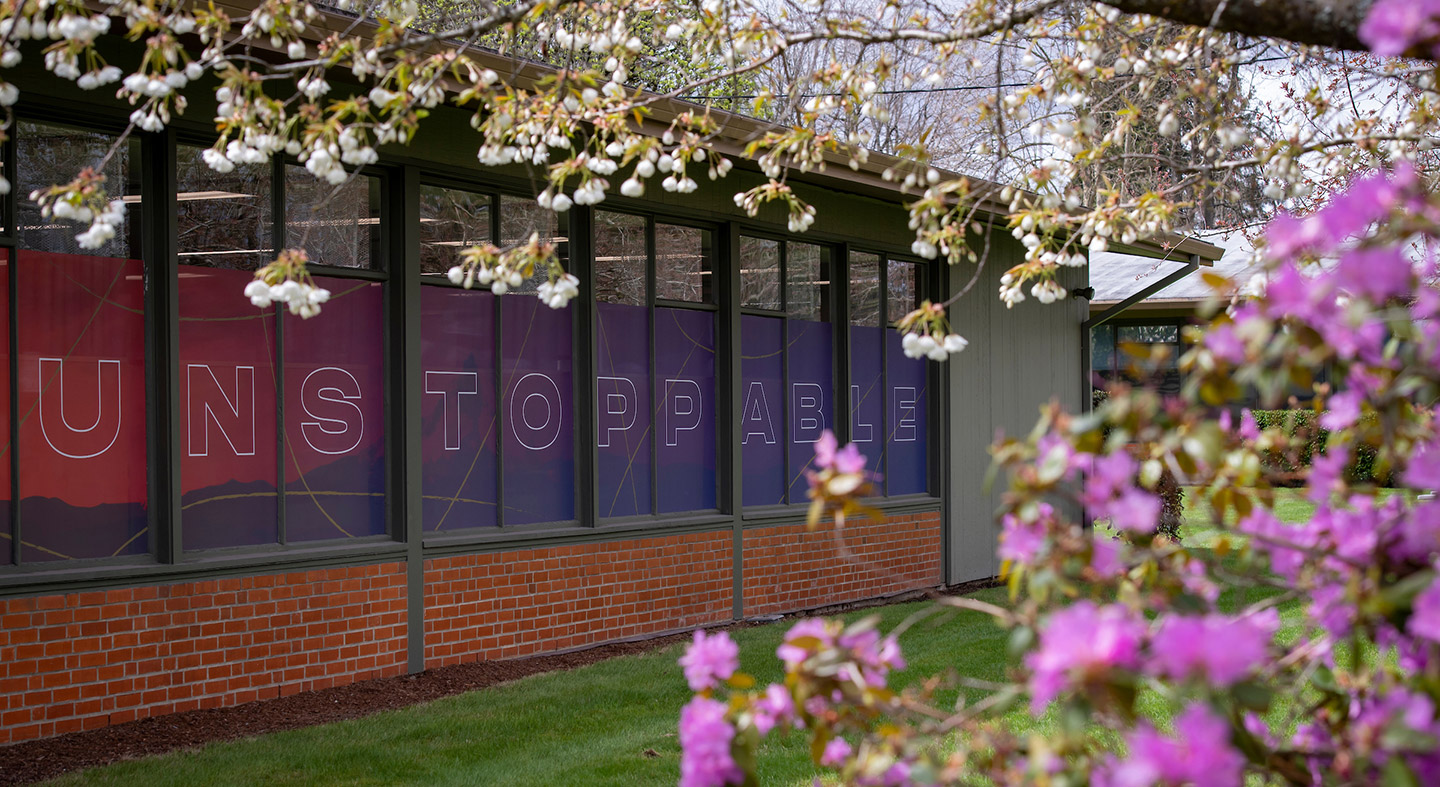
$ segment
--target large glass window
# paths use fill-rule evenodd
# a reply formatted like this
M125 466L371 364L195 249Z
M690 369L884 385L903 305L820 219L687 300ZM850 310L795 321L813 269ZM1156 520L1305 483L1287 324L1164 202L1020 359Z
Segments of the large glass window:
M892 328L886 331L885 365L888 392L885 490L888 495L920 494L928 491L928 417L927 379L929 362L906 358L903 353L900 331ZM922 299L922 268L917 263L892 260L888 262L889 287L885 295L892 325L919 306Z
M200 157L201 148L182 145L177 148L177 243L180 334L178 338L181 447L182 514L184 545L190 549L275 543L279 538L277 480L277 321L274 309L258 310L240 295L255 270L272 259L272 166L247 164L223 175L210 169Z
M883 355L886 328L882 315L882 294L879 255L852 252L849 259L850 415L850 438L867 458L867 467L884 479L885 410L886 391L883 370Z
M828 250L816 245L741 236L740 257L743 306L741 325L743 402L741 410L743 501L746 506L805 502L808 485L805 476L814 452L813 446L824 430L834 428L834 355Z
M480 288L465 291L436 276L422 292L422 442L424 530L433 531L575 520L573 309L552 310L539 302L532 293L545 274L539 271L513 296L497 297ZM425 186L421 203L422 242L428 271L443 272L459 262L460 248L487 242L505 246L526 242L534 232L559 245L563 257L567 247L554 213L539 210L532 200L500 196L498 238L489 220L496 197L463 190Z
M384 459L384 403L382 285L377 282L316 276L315 284L333 292L321 318L305 320L288 313L283 314L285 417L285 516L287 541L294 542L384 534L386 530Z
M661 223L641 216L601 211L595 212L596 342L597 360L596 405L600 517L611 517L716 509L715 372L715 311L702 305L711 297L712 287L705 279L712 269L709 230ZM663 288L672 301L698 301L696 308L653 305Z
M421 268L423 276L444 275L459 262L458 254L462 249L494 242L491 226L492 199L489 195L422 184L420 188L420 232Z
M150 550L146 511L146 402L144 335L144 266L140 258L140 150L133 138L117 145L113 135L49 124L22 121L17 125L17 194L28 195L32 190L70 181L78 170L91 166L104 173L109 198L125 200L130 210L115 237L96 249L83 249L75 237L86 228L73 222L44 218L31 200L17 200L17 235L18 323L19 494L21 561L32 562L142 554Z
M879 478L875 488L882 495L918 494L928 492L927 362L907 359L902 352L900 331L891 327L923 302L924 267L913 262L883 259L879 254L852 251L849 258L850 414L851 440L856 443Z

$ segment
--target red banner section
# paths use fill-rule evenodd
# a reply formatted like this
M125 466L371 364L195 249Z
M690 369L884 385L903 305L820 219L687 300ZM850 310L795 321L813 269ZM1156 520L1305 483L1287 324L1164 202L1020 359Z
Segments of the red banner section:
M150 549L146 533L146 441L143 265L138 260L20 251L18 255L19 392L20 506L23 544L22 559L27 562L146 553Z

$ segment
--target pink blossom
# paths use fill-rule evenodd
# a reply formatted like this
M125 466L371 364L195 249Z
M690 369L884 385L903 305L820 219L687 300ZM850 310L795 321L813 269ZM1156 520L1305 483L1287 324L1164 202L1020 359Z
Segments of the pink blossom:
M752 706L755 727L762 737L766 735L777 723L790 722L797 722L793 699L788 689L781 684L770 684L763 695L754 702Z
M834 638L825 620L817 618L807 618L796 623L787 633L784 641L777 649L777 655L788 667L792 668L801 664L809 658L812 652L809 648L793 644L794 641L806 638L814 638L818 640L822 649L834 645Z
M1047 538L1046 518L1044 514L1032 522L1023 522L1017 515L1007 513L1002 520L1002 531L997 555L1003 560L1027 564L1032 562L1045 546ZM1042 508L1051 508L1046 504L1042 504Z
M1089 601L1082 601L1051 614L1040 634L1038 649L1027 655L1026 663L1032 672L1030 684L1032 707L1037 714L1072 680L1083 681L1097 673L1106 672L1113 668L1130 668L1136 666L1139 648L1146 626L1128 609L1119 605L1100 607Z
M691 690L698 691L713 688L722 680L730 678L738 667L738 647L724 630L708 637L703 630L695 630L693 642L679 661Z
M1090 568L1100 579L1107 579L1116 577L1123 573L1126 567L1120 556L1121 546L1119 542L1101 534L1096 534L1092 544Z
M1201 704L1192 704L1176 718L1174 738L1164 736L1143 720L1127 738L1129 757L1123 761L1109 760L1095 775L1096 787L1150 787L1154 785L1192 785L1196 787L1231 787L1242 783L1245 760L1230 744L1230 731L1226 722Z
M821 757L820 764L827 767L838 767L844 764L852 754L852 747L845 739L837 737L831 739L825 746Z
M1279 624L1278 615L1272 610L1240 618L1230 618L1216 613L1202 617L1172 616L1165 618L1151 642L1151 654L1146 669L1157 675L1177 679L1197 678L1221 685L1231 685L1249 676L1268 659L1268 646Z
M1134 487L1128 489L1117 499L1104 508L1104 514L1110 517L1112 525L1120 530L1145 533L1155 531L1162 508L1162 503L1158 496Z
M1328 404L1328 411L1324 413L1320 419L1320 425L1327 430L1336 431L1347 429L1358 421L1361 415L1361 396L1355 392L1343 392L1330 397Z
M1099 506L1132 485L1138 471L1138 464L1126 453L1118 452L1098 457L1092 462L1090 474L1086 482L1084 501L1086 505Z
M815 444L815 450L814 465L820 469L830 468L835 462L838 444L835 436L831 430L824 429Z
M880 633L873 629L865 629L853 634L842 634L836 643L841 647L850 651L851 659L862 670L860 675L849 674L848 668L841 668L842 679L851 680L859 679L869 686L886 686L888 671L902 669L907 666L895 637L881 638Z
M1403 475L1404 483L1411 488L1425 490L1440 490L1440 442L1433 441L1422 445L1413 452Z
M1210 328L1205 332L1204 339L1205 347L1211 351L1215 356L1231 364L1242 364L1246 358L1246 345L1238 335L1233 324L1229 323L1223 323Z
M682 709L679 724L679 740L682 749L679 784L683 787L718 787L741 782L743 773L733 760L730 749L735 730L726 720L726 704L697 695Z
M1414 636L1424 638L1434 642L1440 642L1440 581L1433 581L1430 585L1417 596L1413 604L1412 614L1406 625L1407 630Z
M1348 451L1342 446L1331 446L1327 452L1312 459L1307 496L1312 502L1321 503L1329 499L1341 482L1344 469L1349 461Z
M1396 529L1396 538L1390 549L1392 556L1399 560L1406 560L1423 563L1431 559L1433 555L1440 554L1440 501L1431 501L1418 504L1398 517L1398 525Z
M837 472L848 474L860 473L865 469L866 458L860 451L857 444L852 442L843 447L835 456L834 467Z
M1242 439L1253 442L1260 438L1260 431L1253 413L1250 409L1245 409L1242 413L1240 432Z
M1363 295L1375 302L1382 303L1389 299L1410 293L1413 288L1413 267L1403 248L1396 247L1354 249L1342 256L1335 273L1338 284L1351 292Z
M1384 56L1401 56L1418 45L1431 44L1431 54L1440 54L1433 45L1440 36L1440 4L1433 0L1379 0L1370 9L1358 30L1358 38L1375 53Z

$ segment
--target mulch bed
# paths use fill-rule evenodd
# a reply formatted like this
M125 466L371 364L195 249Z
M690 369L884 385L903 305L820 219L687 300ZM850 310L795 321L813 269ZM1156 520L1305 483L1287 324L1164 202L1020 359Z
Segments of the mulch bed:
M147 718L108 727L0 747L0 784L25 784L52 779L67 772L229 740L361 717L387 710L398 709L547 672L573 669L619 656L642 654L691 639L689 632L633 641L610 643L576 651L511 660L468 663L423 671L416 674L377 679L230 707L199 710ZM834 614L855 609L913 600L926 594L911 593L877 601L834 606L783 617ZM980 581L945 589L946 594L963 594L994 585L994 581ZM782 616L730 623L721 629L737 629L770 623Z

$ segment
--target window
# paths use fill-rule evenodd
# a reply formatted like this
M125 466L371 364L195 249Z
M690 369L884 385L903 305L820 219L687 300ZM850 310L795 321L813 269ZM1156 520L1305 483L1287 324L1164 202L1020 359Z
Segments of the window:
M287 312L282 315L285 409L285 517L287 542L379 535L386 533L384 458L384 405L382 283L316 275L315 284L333 292L321 319L304 320Z
M601 518L716 509L717 497L715 418L717 399L715 372L716 313L710 302L713 296L710 231L658 222L646 217L603 211L594 212L596 298L596 436L599 461L598 507ZM694 304L654 305L663 290L668 300Z
M214 172L200 159L201 148L183 145L177 148L177 238L179 321L179 363L182 505L185 548L193 549L266 544L279 542L277 386L278 323L275 309L259 310L239 295L260 266L272 259L272 166L243 164L227 175Z
M532 295L546 275L539 271L513 296L496 297L484 289L464 290L439 277L429 277L421 296L423 528L429 532L575 520L574 385L572 366L573 309L551 310ZM560 244L563 256L566 246L554 214L539 211L532 200L425 185L421 202L422 252L426 273L442 273L458 262L460 248L485 243L505 245L526 242L533 232ZM495 205L499 206L498 238L490 219Z
M384 270L379 238L381 180L376 176L357 174L336 193L298 166L284 165L284 181L276 184L277 165L238 166L231 173L216 173L202 162L199 148L180 144L176 150L180 417L183 544L187 550L289 543L383 535L387 524L384 450L383 281L347 277L344 269ZM333 293L320 319L302 320L277 305L260 311L238 296L258 268L274 258L273 190L284 189L284 238L310 252L314 284Z
M804 473L813 457L813 445L826 428L833 428L834 392L834 359L829 253L825 248L811 244L778 241L742 236L739 243L742 300L741 341L742 406L741 411L742 495L744 506L805 502L808 485Z
M16 275L22 297L17 298L18 349L19 473L15 488L20 496L17 558L25 563L144 554L150 549L146 510L146 399L144 271L138 246L142 211L139 143L132 138L118 148L103 168L109 198L126 200L130 212L116 236L97 249L82 249L74 237L85 228L71 222L44 218L31 200L18 200ZM99 166L116 140L112 135L50 124L20 121L17 132L17 194L71 180L82 166Z
M884 464L886 391L883 362L886 330L882 314L882 293L879 255L851 252L849 260L850 354L850 440L857 444L867 460L867 467L880 476L882 485L885 472Z
M383 270L383 257L381 253L380 180L372 176L353 176L338 187L316 180L304 167L289 164L285 167L286 211L286 246L305 248L311 263L335 267L374 270Z
M851 437L867 458L867 465L878 474L877 491L890 496L927 493L927 363L906 358L900 345L901 333L890 326L918 307L922 301L924 268L913 262L883 259L880 255L853 251L849 258ZM885 287L880 286L883 261Z
M929 362L906 358L903 353L900 331L890 328L886 330L885 364L888 391L885 493L891 496L928 492L927 440L928 430L927 378ZM912 262L890 260L888 264L889 287L885 294L890 321L892 325L920 306L923 291L921 266Z

